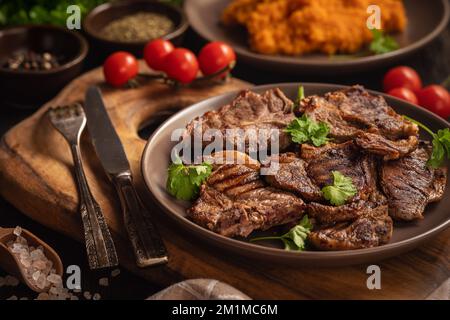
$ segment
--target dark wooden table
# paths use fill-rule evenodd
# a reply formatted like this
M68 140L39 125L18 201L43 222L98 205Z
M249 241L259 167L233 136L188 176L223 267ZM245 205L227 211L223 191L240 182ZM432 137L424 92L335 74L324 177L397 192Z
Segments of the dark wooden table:
M27 218L4 200L0 198L0 209L2 213L0 223L1 227L11 227L20 225L30 230L53 246L60 253L65 265L77 264L83 269L82 280L83 290L101 293L103 298L112 299L142 299L161 289L157 285L146 282L122 269L121 275L112 280L109 287L99 287L98 279L105 275L100 272L90 272L85 257L85 249L83 245L45 228ZM362 74L334 77L301 76L277 74L273 72L261 71L239 63L233 73L238 78L257 84L284 82L322 82L342 84L361 84L371 89L380 90L383 75L387 69L381 69ZM425 49L404 61L403 64L414 67L421 75L425 84L439 83L445 80L450 74L450 25L442 35ZM0 102L0 136L11 127L31 114L34 110L23 110L7 108ZM0 299L7 298L12 295L32 297L36 295L22 285L17 288L4 287L0 288ZM204 42L190 30L183 45L197 52ZM87 61L86 71L97 65L91 61ZM0 277L5 275L0 269Z

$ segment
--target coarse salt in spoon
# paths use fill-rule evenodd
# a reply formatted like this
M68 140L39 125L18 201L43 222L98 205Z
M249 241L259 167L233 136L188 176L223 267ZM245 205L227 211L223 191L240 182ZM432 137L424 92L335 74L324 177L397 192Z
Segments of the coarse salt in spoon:
M32 290L39 293L46 292L53 287L62 287L63 266L59 255L46 243L27 230L17 227L15 228L0 228L0 264L6 271L20 279L24 283Z

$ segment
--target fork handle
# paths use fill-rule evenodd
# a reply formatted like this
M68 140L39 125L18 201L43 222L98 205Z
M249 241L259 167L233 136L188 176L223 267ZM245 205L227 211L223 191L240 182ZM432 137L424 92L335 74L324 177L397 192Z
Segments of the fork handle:
M142 268L160 264L167 263L168 257L166 249L159 233L154 223L153 223L151 214L142 203L133 185L132 177L130 172L125 172L116 176L112 179L117 190L121 201L123 212L125 226L127 230L131 244L135 254L137 265Z
M90 190L83 168L80 149L78 144L72 142L71 147L80 197L80 211L84 230L87 253L90 268L94 269L117 266L118 260L114 244L102 211L99 205L95 200Z

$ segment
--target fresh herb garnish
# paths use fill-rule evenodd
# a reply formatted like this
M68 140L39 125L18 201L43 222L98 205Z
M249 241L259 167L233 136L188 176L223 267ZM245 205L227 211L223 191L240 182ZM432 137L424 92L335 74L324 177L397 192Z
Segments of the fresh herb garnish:
M168 169L168 177L166 187L169 193L178 199L188 201L194 199L198 195L199 189L202 184L212 172L212 168L211 164L205 162L200 165L185 166L180 160L178 160L171 164Z
M312 142L313 146L319 147L325 144L329 141L328 135L330 131L329 125L324 122L317 122L311 119L305 114L301 117L295 119L286 127L285 132L289 133L293 142L301 144L303 143Z
M303 100L305 97L304 88L303 86L299 86L298 91L297 97L295 101L294 107L295 109L299 108L302 99Z
M392 37L388 35L384 34L384 32L380 30L376 29L372 29L371 31L373 36L373 39L370 45L370 51L376 54L382 54L390 52L398 49L399 45L396 40Z
M262 237L254 238L250 240L251 242L267 240L281 240L285 246L285 250L296 251L303 251L305 248L305 242L313 226L312 225L307 215L305 215L299 223L288 231L287 233L280 236L276 236Z
M402 116L406 119L417 125L431 135L432 139L433 137L432 144L433 148L432 153L429 160L428 159L427 165L435 169L440 167L444 161L446 156L450 160L450 129L448 128L438 130L436 134L429 128L425 125L416 120L406 116Z
M344 176L341 172L337 171L332 171L333 180L333 184L322 188L322 192L325 199L329 201L332 205L339 206L345 204L347 200L356 194L357 190L353 183L351 178Z

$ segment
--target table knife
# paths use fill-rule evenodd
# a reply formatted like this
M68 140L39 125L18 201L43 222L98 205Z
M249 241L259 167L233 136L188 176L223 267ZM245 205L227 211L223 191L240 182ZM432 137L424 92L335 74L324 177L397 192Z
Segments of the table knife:
M169 260L166 249L149 211L145 208L134 187L130 166L120 139L115 130L106 110L102 97L100 89L96 86L92 86L87 89L84 107L87 118L87 125L96 153L106 172L118 192L123 212L124 223L135 255L137 265L140 267L146 267L165 263Z

